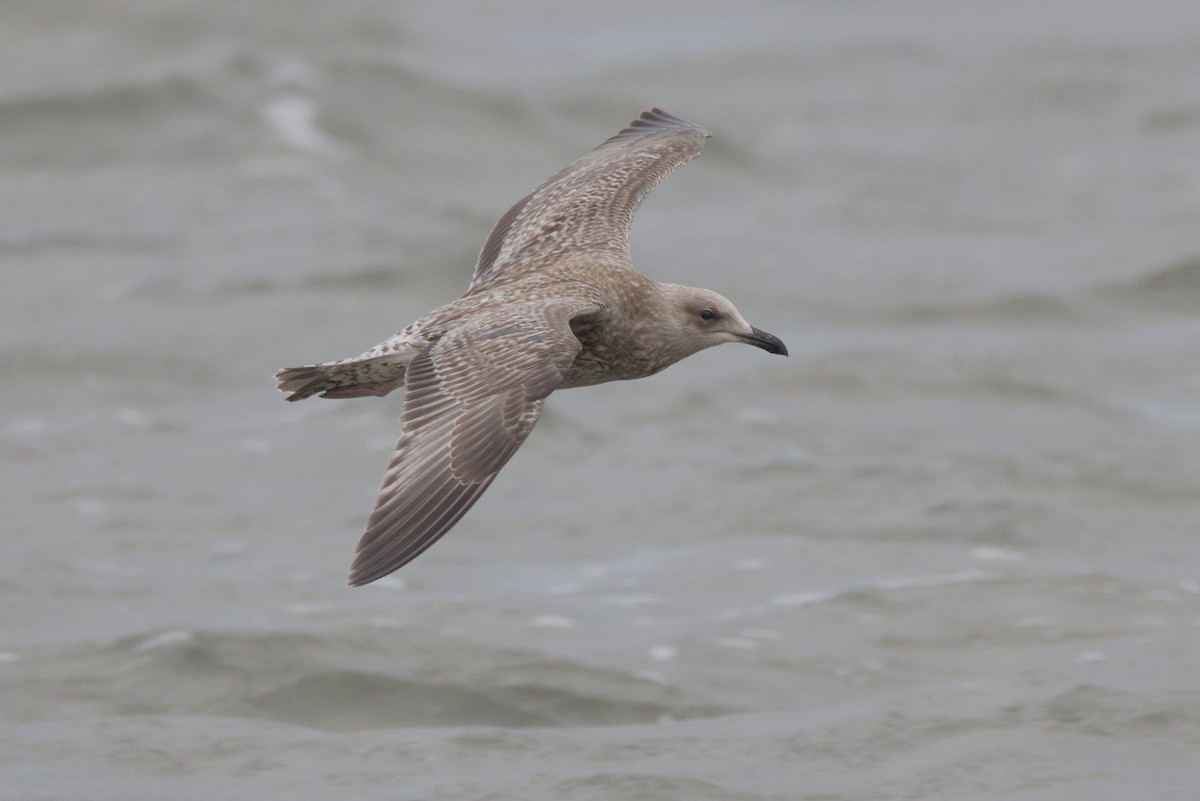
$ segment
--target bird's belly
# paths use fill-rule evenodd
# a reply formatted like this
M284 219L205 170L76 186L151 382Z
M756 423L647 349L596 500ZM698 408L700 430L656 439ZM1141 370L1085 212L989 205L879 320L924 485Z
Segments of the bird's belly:
M576 357L559 386L561 388L588 386L612 381L642 378L658 372L666 366L648 358L637 350L611 346L612 344L585 343L584 347Z

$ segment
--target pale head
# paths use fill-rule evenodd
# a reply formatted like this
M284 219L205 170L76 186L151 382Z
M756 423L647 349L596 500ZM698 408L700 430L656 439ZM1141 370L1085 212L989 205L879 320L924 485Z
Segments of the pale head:
M704 349L726 343L750 344L775 354L787 355L787 348L780 339L749 324L727 298L711 290L674 284L661 284L664 306L663 315L671 333L670 354L674 362Z

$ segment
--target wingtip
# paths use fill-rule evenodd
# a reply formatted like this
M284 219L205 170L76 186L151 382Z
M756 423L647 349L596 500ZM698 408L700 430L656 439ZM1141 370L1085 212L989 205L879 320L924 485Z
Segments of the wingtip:
M400 567L403 563L383 568L377 563L373 564L371 560L365 559L360 545L360 549L356 554L355 558L351 565L347 575L347 585L351 587L362 587L390 574Z
M370 573L365 574L354 568L352 568L347 576L347 585L353 588L362 587L383 578L395 570L388 570L380 572Z
M365 575L365 565L361 557L361 544L350 567L347 576L347 585L351 587L359 587L369 583L379 577L379 575L369 576Z
M700 134L705 140L713 135L701 126L687 121L673 115L656 106L643 112L625 128L604 143L611 142L661 131L689 131Z
M349 570L347 576L347 585L351 587L361 587L381 577L381 575L365 575L364 567L356 557Z
M695 129L702 132L706 139L712 136L711 132L696 124L673 115L656 106L640 114L638 119L631 123L631 127L643 127L638 124L643 122L646 127L681 127Z

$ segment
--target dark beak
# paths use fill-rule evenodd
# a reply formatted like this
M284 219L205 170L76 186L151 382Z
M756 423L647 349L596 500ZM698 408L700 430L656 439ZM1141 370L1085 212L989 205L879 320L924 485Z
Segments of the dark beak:
M784 343L778 337L753 327L751 333L747 335L741 335L742 342L764 349L769 353L788 356L788 352Z

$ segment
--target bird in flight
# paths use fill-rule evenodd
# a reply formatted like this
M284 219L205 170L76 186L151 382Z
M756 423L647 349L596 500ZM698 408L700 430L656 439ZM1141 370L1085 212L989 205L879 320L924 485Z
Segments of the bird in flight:
M546 398L553 390L649 376L702 349L729 342L750 344L774 354L788 355L782 340L748 324L729 300L710 290L657 282L635 272L629 257L629 232L633 215L648 192L674 170L700 153L708 131L654 108L540 185L500 217L484 244L471 282L464 296L433 311L359 356L328 363L283 369L275 377L290 402L318 395L327 398L377 397L402 388L403 428L348 576L350 585L359 586L381 578L411 561L449 530L478 499L536 425Z

